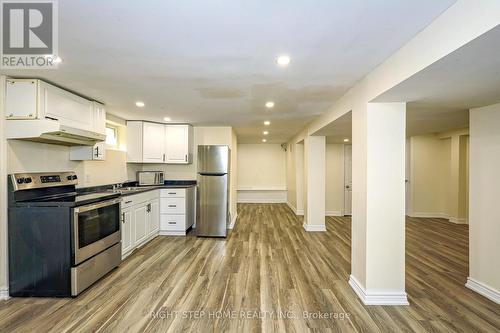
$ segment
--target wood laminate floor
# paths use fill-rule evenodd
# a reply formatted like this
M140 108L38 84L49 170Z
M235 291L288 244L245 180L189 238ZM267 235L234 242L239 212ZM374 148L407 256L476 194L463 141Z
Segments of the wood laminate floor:
M350 218L327 218L327 233L308 233L303 230L301 222L285 204L243 204L238 206L239 218L235 229L227 240L203 238L196 238L192 233L186 237L158 237L125 260L120 267L75 299L12 299L0 303L0 332L179 332L183 331L210 332L230 331L235 332L315 332L335 331L350 332L495 332L500 330L500 306L464 287L468 270L468 226L455 225L439 219L407 219L406 279L410 305L401 307L363 306L347 282L350 270ZM328 318L313 318L320 314ZM304 316L302 311L307 311L310 317Z

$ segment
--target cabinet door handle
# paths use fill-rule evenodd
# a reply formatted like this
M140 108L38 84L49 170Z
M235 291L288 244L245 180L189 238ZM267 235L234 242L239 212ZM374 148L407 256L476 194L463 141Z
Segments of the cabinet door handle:
M177 206L175 205L168 205L168 207L176 208L175 207Z
M188 160L188 156L186 153L185 158L185 162L189 161Z
M168 192L169 195L174 195L177 193L175 192Z
M163 154L163 162L165 162L165 154Z
M125 204L133 203L132 202L132 201L126 201Z
M125 224L125 213L120 214L122 215L122 223Z
M96 152L95 157L99 157L99 146L96 146Z
M176 222L168 222L168 224L176 224Z

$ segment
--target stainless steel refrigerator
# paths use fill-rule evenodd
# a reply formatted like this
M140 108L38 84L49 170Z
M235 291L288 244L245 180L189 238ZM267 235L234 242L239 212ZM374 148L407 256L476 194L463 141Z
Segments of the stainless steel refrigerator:
M228 146L222 145L202 145L198 147L198 167L197 182L198 186L196 228L196 232L198 236L211 237L226 237L229 223L229 187L230 183L229 179L230 171L230 150Z

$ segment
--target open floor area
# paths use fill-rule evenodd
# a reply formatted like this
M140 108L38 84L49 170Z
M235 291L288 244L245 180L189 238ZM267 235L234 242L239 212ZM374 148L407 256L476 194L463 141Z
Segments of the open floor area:
M442 219L406 218L406 288L410 305L398 307L376 306L364 306L348 283L351 264L351 222L349 217L327 217L327 232L319 233L306 232L302 225L302 219L294 214L286 204L238 204L238 221L227 240L212 238L197 238L192 231L185 237L158 237L133 253L119 266L93 287L74 299L58 299L12 298L0 304L0 332L221 332L225 331L240 332L305 332L309 331L378 332L404 331L425 332L494 332L500 330L500 306L464 287L468 272L468 226L452 224Z

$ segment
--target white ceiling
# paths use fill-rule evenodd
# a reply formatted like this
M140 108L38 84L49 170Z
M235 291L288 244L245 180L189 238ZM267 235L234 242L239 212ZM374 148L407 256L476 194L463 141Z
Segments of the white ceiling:
M40 77L106 103L109 112L127 119L146 119L160 121L167 115L177 122L188 122L198 125L233 125L241 142L261 142L262 120L271 120L269 142L284 142L322 112L349 88L409 40L452 4L455 0L432 0L404 1L396 0L250 1L221 0L209 2L193 1L166 1L80 0L76 1L59 1L59 54L64 59L58 70L30 71L2 71L8 75ZM279 54L289 54L293 61L288 68L278 68L273 61ZM263 103L271 99L277 104L272 111L266 110ZM137 109L134 104L139 99L146 103L145 109Z
M443 132L450 130L465 128L469 126L469 109L494 104L500 102L500 25L462 47L376 98L373 102L407 102L406 132L408 136L431 133ZM352 121L351 111L343 116L321 129L315 134L327 136L327 143L342 143L343 138L351 138Z

